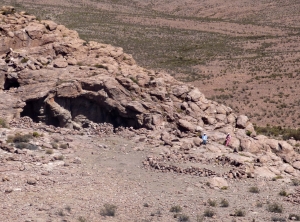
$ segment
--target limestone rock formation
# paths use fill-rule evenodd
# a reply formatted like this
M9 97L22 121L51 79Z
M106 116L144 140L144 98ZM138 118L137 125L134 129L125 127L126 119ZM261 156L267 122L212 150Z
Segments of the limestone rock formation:
M137 65L131 55L124 53L122 48L112 46L91 41L87 42L79 38L78 33L51 21L38 21L35 16L29 15L23 12L16 13L12 7L3 7L0 14L0 115L8 121L21 117L28 116L34 121L58 127L80 130L92 123L109 123L116 127L131 127L135 129L145 128L152 131L151 137L174 149L181 148L186 153L192 152L192 147L200 145L201 140L197 137L205 131L209 138L209 144L207 152L213 157L239 152L247 153L251 164L246 164L249 173L276 175L276 173L295 176L299 175L300 154L296 152L294 146L284 141L279 141L262 136L256 136L253 125L246 116L238 116L233 113L232 109L205 98L198 88L178 81L165 72L157 72L143 68ZM227 133L231 133L232 139L229 148L223 145ZM278 172L270 171L270 166L278 167Z

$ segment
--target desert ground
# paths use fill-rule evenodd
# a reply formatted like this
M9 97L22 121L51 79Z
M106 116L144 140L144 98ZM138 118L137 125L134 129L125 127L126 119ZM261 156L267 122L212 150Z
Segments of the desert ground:
M0 221L28 221L32 222L57 221L83 222L114 221L134 221L138 222L155 221L220 221L224 222L239 221L285 221L293 215L299 215L299 203L294 203L285 195L298 193L299 184L294 183L289 179L252 178L244 179L227 179L228 187L220 189L211 186L209 177L201 177L185 174L165 173L145 168L142 163L149 156L154 156L166 152L170 152L170 148L163 146L156 146L141 141L146 138L146 134L133 136L132 132L123 132L121 136L110 132L98 135L89 135L88 130L82 135L73 135L69 130L50 128L53 132L48 134L49 128L40 125L31 129L44 136L33 139L35 144L57 143L59 147L55 149L49 148L34 150L24 150L16 154L6 153L1 150L1 173L0 194L2 201L0 206L1 212ZM203 168L208 168L216 172L228 171L231 167L226 165L185 162L174 163L186 167L193 166ZM8 136L17 133L28 133L30 129L11 128L0 130ZM106 203L115 206L113 215L102 213ZM283 212L269 212L269 207L275 205ZM205 151L206 146L199 146L192 149ZM67 148L59 144L68 144Z

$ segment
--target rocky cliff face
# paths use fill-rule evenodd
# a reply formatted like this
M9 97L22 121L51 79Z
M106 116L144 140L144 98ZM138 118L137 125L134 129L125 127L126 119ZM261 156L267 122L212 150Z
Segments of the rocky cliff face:
M34 122L40 122L58 127L63 127L79 131L93 123L109 123L116 127L131 127L135 129L145 128L151 131L151 139L164 144L174 150L183 150L190 155L199 155L191 152L191 147L199 146L201 142L199 135L204 132L208 133L209 143L206 147L207 151L215 156L222 155L246 164L245 175L272 176L280 175L293 176L299 176L300 154L294 149L295 141L279 141L262 136L257 136L252 124L246 116L236 116L230 108L207 99L198 88L178 81L166 73L146 69L138 66L131 55L124 53L122 49L110 45L93 42L87 42L79 38L77 32L68 29L51 21L38 21L35 17L24 12L16 13L12 7L3 7L0 13L0 108L2 117L9 121L28 115ZM223 145L224 140L227 133L231 133L232 138L229 149ZM147 165L152 166L154 160L149 158ZM243 155L237 153L242 151Z

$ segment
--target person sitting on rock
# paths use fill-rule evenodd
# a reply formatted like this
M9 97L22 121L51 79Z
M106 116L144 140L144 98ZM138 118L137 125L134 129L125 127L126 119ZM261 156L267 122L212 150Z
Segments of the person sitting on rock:
M229 132L226 137L225 144L227 147L229 145L231 138L231 136Z
M206 145L207 141L207 136L205 132L202 137L202 144Z

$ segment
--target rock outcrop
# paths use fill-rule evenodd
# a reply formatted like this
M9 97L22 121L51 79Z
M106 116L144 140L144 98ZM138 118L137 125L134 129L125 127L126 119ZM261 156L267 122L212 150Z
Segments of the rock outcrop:
M232 109L216 102L206 99L199 89L191 85L180 82L165 72L156 72L138 66L132 56L123 52L123 49L106 44L97 43L93 41L87 42L79 38L77 32L68 29L51 21L38 21L35 16L28 15L24 12L16 13L12 7L3 7L0 13L0 111L1 117L8 121L28 115L35 122L39 122L57 127L63 127L80 131L93 123L111 123L115 128L122 127L130 127L137 130L143 128L152 131L148 135L152 142L159 141L175 150L181 150L186 154L197 156L204 155L193 152L193 148L201 143L199 135L204 132L209 136L209 143L206 147L207 156L216 157L222 155L245 162L246 171L259 176L282 174L288 176L299 176L300 164L300 155L293 146L285 141L280 141L262 136L257 136L252 124L246 116L238 116L233 113ZM223 145L227 132L233 136L229 148ZM232 155L233 152L239 153L244 155ZM153 166L153 162L147 164Z

